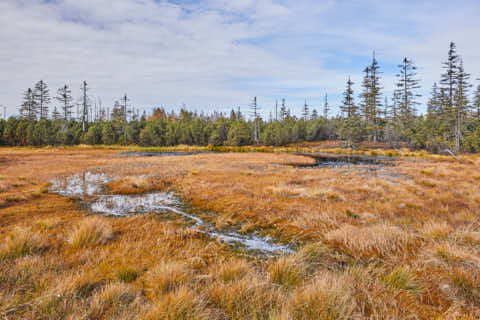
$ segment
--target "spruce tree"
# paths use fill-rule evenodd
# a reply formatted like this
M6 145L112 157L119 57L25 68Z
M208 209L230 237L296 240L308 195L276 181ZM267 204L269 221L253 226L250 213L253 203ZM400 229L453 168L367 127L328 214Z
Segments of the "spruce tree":
M318 119L318 112L315 108L314 110L313 108L311 116L311 120L315 120Z
M20 114L22 118L28 120L33 121L37 119L38 109L38 108L34 94L33 89L29 88L25 91L23 101L20 107Z
M35 86L33 95L37 105L40 119L44 119L48 118L48 112L50 100L49 90L47 84L42 80L41 80L37 82Z
M347 81L347 84L346 89L343 95L343 101L342 105L340 109L343 114L343 116L349 119L353 117L356 117L358 111L354 101L354 95L353 86L354 84L349 77Z
M287 118L288 114L287 108L286 106L285 99L282 99L282 104L280 108L280 118L281 120L285 120Z
M328 119L330 108L329 104L328 103L328 95L329 94L325 93L324 103L323 110L323 115L325 119Z
M469 82L470 74L465 72L462 59L460 59L456 78L456 85L454 97L455 124L455 148L458 153L460 149L463 137L463 124L467 115L469 108L468 92L471 86Z
M253 118L253 126L254 126L253 130L254 130L253 134L254 142L257 143L259 142L259 134L260 136L259 129L259 125L258 120L259 122L259 117L258 110L259 110L257 102L257 97L254 97L251 104L250 105L250 110L251 110L250 114Z
M480 84L479 84L476 89L474 93L473 104L473 108L472 113L474 117L478 120L480 120Z
M378 112L382 105L381 100L381 91L382 87L380 85L380 74L378 61L377 61L375 56L375 52L373 52L373 56L372 63L370 66L370 82L369 80L370 88L370 95L369 102L370 100L369 114L371 130L373 131L373 141L376 142L377 140L377 134L378 129L377 126L378 116Z
M410 128L413 124L413 120L417 110L416 107L419 103L416 99L422 96L416 92L420 87L417 77L416 67L412 61L406 57L402 60L402 64L399 64L400 72L396 75L398 79L397 87L398 91L399 112L400 118L405 128Z
M427 115L432 116L437 116L442 114L442 101L438 86L436 81L432 87L431 96L427 104Z
M52 119L54 120L58 120L62 118L62 116L60 112L58 110L56 106L54 106L54 109L52 113Z
M65 85L57 90L57 94L55 98L57 100L60 105L63 120L66 121L70 120L72 117L72 110L74 106L70 88L66 85Z
M306 122L308 120L309 116L309 107L307 103L307 102L306 98L305 101L302 111L302 117L304 122Z

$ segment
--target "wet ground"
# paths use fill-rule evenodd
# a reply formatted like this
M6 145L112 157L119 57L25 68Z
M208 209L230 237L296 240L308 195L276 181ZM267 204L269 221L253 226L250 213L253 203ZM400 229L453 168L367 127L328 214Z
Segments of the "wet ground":
M394 168L399 158L382 156L348 155L324 153L297 153L297 155L305 156L313 158L316 162L313 164L292 164L292 166L299 168L328 168L337 169L339 173L343 173L347 174L353 172L366 176L383 178L394 183L399 180L403 180L409 178L404 175L398 173Z
M210 153L212 153L208 151L204 151L182 152L151 152L131 151L127 151L129 152L124 152L116 154L119 156L129 156L136 157L134 156L147 157L156 157L175 156L186 156L199 154Z
M121 195L109 194L106 184L116 179L99 172L86 171L85 173L68 176L62 179L56 179L51 182L50 192L56 193L68 197L79 198L81 202L90 212L106 215L120 217L142 214L156 213L154 214L172 213L183 217L193 224L193 228L205 234L214 239L218 239L230 245L250 251L268 256L279 254L292 253L292 249L286 245L275 244L269 237L263 237L255 234L245 235L236 232L219 230L205 221L199 216L187 213L185 209L185 204L174 193L168 192L157 192L134 195Z

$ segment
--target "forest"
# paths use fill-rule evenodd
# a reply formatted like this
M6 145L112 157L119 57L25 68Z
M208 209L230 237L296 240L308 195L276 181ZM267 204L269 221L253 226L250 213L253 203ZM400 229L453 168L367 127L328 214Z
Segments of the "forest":
M292 114L285 100L278 101L267 120L262 118L260 105L255 96L245 112L241 112L240 108L233 108L229 114L215 112L208 114L193 112L184 107L178 112L166 112L164 108L155 108L151 114L140 114L138 110L132 107L126 94L116 102L111 110L92 103L85 80L81 86L81 96L76 104L68 84L58 89L52 100L47 84L41 80L32 88L26 89L19 111L19 116L0 120L0 145L18 146L73 145L81 144L98 145L139 145L144 146L205 145L220 146L225 145L240 146L256 144L279 146L301 141L343 140L346 147L353 147L361 141L383 142L390 148L405 147L416 149L425 149L431 152L480 152L480 84L475 89L471 81L471 75L464 70L463 61L452 41L449 47L447 58L442 64L443 72L439 81L432 86L425 113L418 112L421 87L417 68L412 59L405 57L398 66L397 83L392 97L384 96L380 66L374 54L371 63L363 71L360 93L355 92L353 81L347 79L339 114L332 115L327 96L321 110L310 107L306 100L300 116Z

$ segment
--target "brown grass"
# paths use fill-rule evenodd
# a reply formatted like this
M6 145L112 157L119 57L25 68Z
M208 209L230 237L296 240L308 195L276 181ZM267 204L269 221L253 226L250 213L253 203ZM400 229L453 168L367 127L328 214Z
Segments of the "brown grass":
M478 319L480 312L479 278L480 270L480 245L478 170L480 159L477 155L461 156L461 160L419 152L371 149L379 146L367 146L360 152L402 156L398 166L386 168L387 172L398 175L398 179L372 175L356 169L296 168L286 165L290 163L312 163L312 158L268 151L268 153L243 153L203 154L184 157L144 158L111 156L117 149L99 148L0 148L6 161L0 169L0 251L0 317L8 319L266 319ZM140 216L115 219L88 215L75 199L64 198L47 192L47 183L54 178L86 170L94 169L119 178L108 186L111 193L127 194L173 189L208 221L218 227L260 233L291 244L299 250L291 255L266 259L235 250L192 229L188 222L174 216ZM338 144L306 144L303 151L318 151Z

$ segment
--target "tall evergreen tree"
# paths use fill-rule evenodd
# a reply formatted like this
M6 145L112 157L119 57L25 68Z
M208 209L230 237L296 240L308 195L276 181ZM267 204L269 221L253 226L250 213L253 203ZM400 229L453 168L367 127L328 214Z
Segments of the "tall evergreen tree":
M50 100L49 90L47 84L42 80L41 80L37 82L35 86L33 95L37 105L40 119L44 119L48 118L48 112Z
M465 72L462 59L460 59L456 78L456 85L454 98L455 124L455 148L458 152L460 149L463 137L463 127L465 119L469 110L468 92L472 85L469 82L470 76L471 75Z
M457 81L459 62L459 57L456 51L456 45L451 41L447 61L442 63L442 68L445 69L445 73L442 74L440 83L442 86L448 99L445 101L448 103L444 107L444 111L451 113L453 108L454 102L455 89Z
M57 100L60 105L63 120L66 121L70 120L72 117L72 110L74 106L70 88L66 85L65 85L57 90L57 94L55 98Z
M353 85L354 85L349 76L347 83L346 89L343 95L343 102L341 108L340 106L341 112L342 112L344 117L348 118L356 117L358 111L354 101L354 96Z
M318 119L318 111L315 109L312 110L311 119L314 120Z
M288 116L288 111L286 106L285 99L282 99L282 104L280 108L280 118L281 120L285 120Z
M308 120L309 116L309 107L307 103L307 102L306 98L305 101L302 111L302 117L304 122Z
M479 84L476 89L474 93L473 104L473 108L472 112L474 117L478 120L480 120L480 84Z
M373 131L373 141L376 142L378 133L377 123L378 119L378 112L382 104L381 101L381 91L382 87L380 85L380 74L378 61L376 59L375 52L373 52L372 64L370 66L370 82L369 80L370 88L370 98L369 100L371 104L368 111L369 115L369 120L371 127L370 129Z
M325 93L324 103L323 110L323 115L325 119L328 119L330 108L328 101L328 95L329 94Z
M54 109L52 113L52 119L54 120L58 120L62 118L62 116L60 112L58 110L56 106L54 106Z
M400 72L396 75L398 79L397 87L399 96L399 112L403 125L407 128L413 126L413 120L417 110L416 106L420 104L416 99L422 96L416 92L420 87L417 77L416 67L412 61L405 56L401 64L398 65Z
M37 120L38 108L36 101L33 90L29 88L25 91L23 101L20 107L20 113L22 118L25 119L32 121Z
M431 96L427 104L427 114L431 116L437 116L442 114L442 101L438 86L436 81L432 87Z

